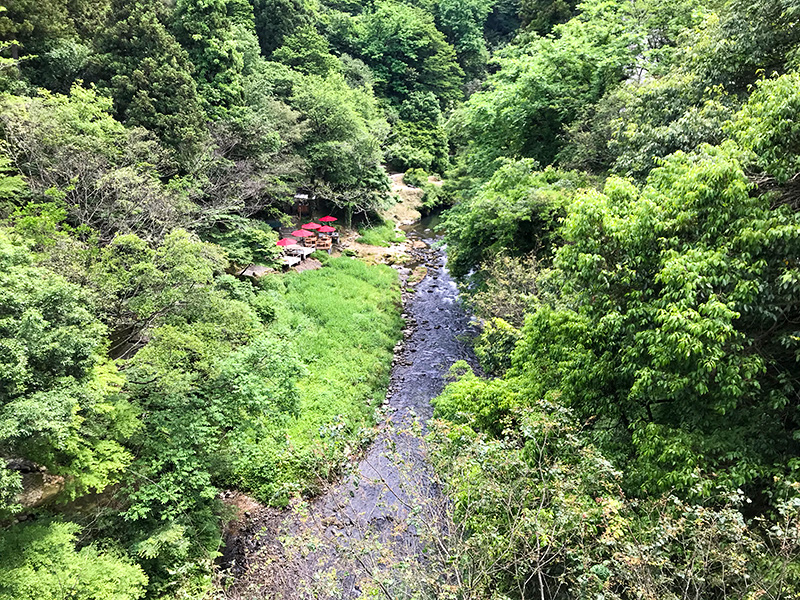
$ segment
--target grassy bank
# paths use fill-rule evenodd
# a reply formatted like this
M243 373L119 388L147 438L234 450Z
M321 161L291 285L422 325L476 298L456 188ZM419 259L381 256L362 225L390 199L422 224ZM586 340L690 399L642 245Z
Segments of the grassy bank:
M359 229L359 236L356 241L362 244L383 247L388 247L393 244L405 241L405 235L395 229L395 224L390 220L384 223L370 227L364 227Z
M269 439L253 440L253 451L238 465L239 485L264 501L281 506L295 493L311 494L338 472L343 463L371 438L374 410L382 403L389 380L393 348L401 334L400 295L396 272L386 266L372 266L347 258L334 258L322 269L269 277L260 283L273 293L277 310L273 329L285 342L286 356L297 355L307 369L298 381L299 409L296 416L274 424Z

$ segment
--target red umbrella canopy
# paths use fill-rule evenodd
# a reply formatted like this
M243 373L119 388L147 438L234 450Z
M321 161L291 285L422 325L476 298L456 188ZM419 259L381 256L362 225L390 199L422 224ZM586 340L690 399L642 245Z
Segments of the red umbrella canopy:
M311 229L318 229L322 226L317 223L311 222L312 223L308 223L301 225L302 229L310 230Z
M320 227L318 231L322 233L327 233L334 232L335 228L331 226L324 226Z
M296 230L291 233L292 236L301 237L309 237L313 235L315 235L309 231L301 229L300 230Z
M297 243L297 241L291 238L284 238L277 241L277 245L280 246L286 246L293 245Z
M319 219L320 222L333 222L337 221L337 218L332 216L326 216Z

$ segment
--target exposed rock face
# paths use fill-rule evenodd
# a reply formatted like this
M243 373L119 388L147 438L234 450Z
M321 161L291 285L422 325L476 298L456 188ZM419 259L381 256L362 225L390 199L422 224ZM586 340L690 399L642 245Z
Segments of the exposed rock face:
M15 458L6 458L6 465L8 469L20 472L22 477L22 491L15 497L15 502L22 505L24 509L32 508L43 504L57 495L64 489L65 483L64 477L48 473L46 468L27 459L13 457Z
M39 472L45 468L25 458L13 457L4 457L6 462L6 468L10 470L26 473Z
M60 493L64 489L65 479L61 476L41 472L39 473L27 473L22 476L23 491L17 496L16 501L24 507L29 508L38 506L46 502Z
M401 201L382 212L382 216L386 219L391 219L400 224L410 224L420 220L422 215L418 209L421 204L424 193L424 190L408 186L403 182L403 173L390 174L391 186L391 193L397 196Z

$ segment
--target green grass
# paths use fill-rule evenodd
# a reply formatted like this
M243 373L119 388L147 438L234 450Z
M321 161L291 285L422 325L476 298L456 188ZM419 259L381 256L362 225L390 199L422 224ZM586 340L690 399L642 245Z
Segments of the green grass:
M359 228L360 237L355 240L359 243L376 246L387 247L394 243L399 243L405 241L406 237L403 233L396 230L393 221L387 221L383 224L365 228Z
M263 501L282 505L294 494L314 494L371 436L375 408L382 404L389 381L393 347L400 337L402 328L400 295L396 272L386 266L372 266L347 258L333 258L323 269L287 274L283 279L285 291L280 298L274 330L287 341L287 352L296 353L307 367L307 373L297 382L300 393L300 409L297 418L276 424L271 439L256 441L251 463L240 473L242 484Z

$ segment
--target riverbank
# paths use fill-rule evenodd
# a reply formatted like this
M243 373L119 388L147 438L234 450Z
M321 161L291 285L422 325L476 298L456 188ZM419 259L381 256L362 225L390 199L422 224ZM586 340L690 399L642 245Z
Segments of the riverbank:
M286 511L244 504L240 496L234 499L243 507L240 518L230 524L224 576L220 579L223 597L233 600L268 598L355 598L402 590L422 582L423 556L430 551L431 532L440 525L433 518L441 501L429 469L420 436L431 413L430 400L442 391L450 365L459 360L475 361L461 339L471 333L470 320L457 302L458 290L445 268L443 253L427 246L432 234L424 225L409 231L410 252L414 262L398 270L405 281L403 297L404 340L396 346L387 397L379 412L374 441L359 459L351 463L346 476L312 501L295 500ZM408 278L424 267L427 276L415 282Z
M386 266L372 266L346 257L326 258L324 268L306 272L266 275L258 280L258 286L269 293L274 309L274 320L269 329L283 341L282 353L299 361L303 368L297 380L297 410L294 416L274 421L270 426L270 435L248 445L248 453L239 457L235 471L237 478L229 483L231 488L245 491L264 504L283 507L292 497L315 495L327 486L370 440L375 410L382 402L389 379L393 349L401 334L401 295L396 271Z

